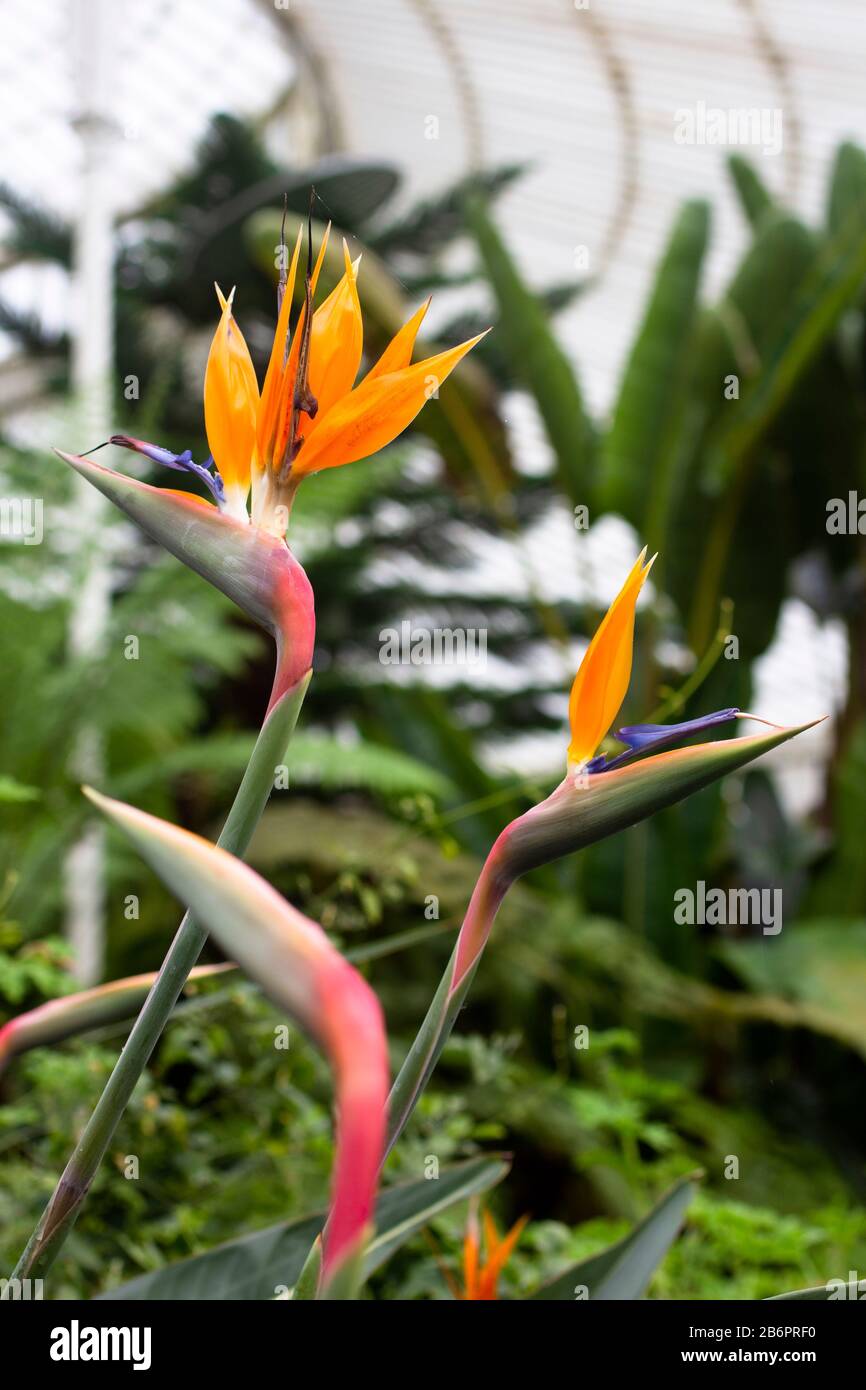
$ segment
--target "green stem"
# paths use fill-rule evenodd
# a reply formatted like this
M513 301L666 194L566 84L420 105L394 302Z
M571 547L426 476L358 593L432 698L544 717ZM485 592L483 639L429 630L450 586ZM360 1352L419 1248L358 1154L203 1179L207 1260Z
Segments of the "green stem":
M389 1097L388 1118L387 1155L398 1140L433 1072L462 1007L475 972L475 965L471 967L456 989L452 991L457 952L456 946L427 1014L395 1080Z
M496 842L485 861L475 887L453 952L425 1018L396 1078L389 1097L387 1152L391 1150L401 1134L433 1072L464 1003L498 909L513 878L502 866L503 833Z
M14 1271L13 1278L42 1277L54 1261L78 1215L118 1123L206 940L207 932L186 913L103 1092ZM217 844L235 854L244 854L273 788L275 769L283 760L311 677L309 672L274 703L265 720Z

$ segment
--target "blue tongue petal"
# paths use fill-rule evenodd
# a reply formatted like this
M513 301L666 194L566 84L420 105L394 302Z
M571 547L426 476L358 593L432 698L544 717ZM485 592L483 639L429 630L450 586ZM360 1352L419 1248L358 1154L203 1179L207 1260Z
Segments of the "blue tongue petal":
M606 772L647 751L664 747L691 735L738 718L742 712L738 709L730 708L677 724L670 725L644 724L623 727L614 733L616 740L626 745L626 750L608 760L604 754L594 758L586 764L587 773Z
M209 465L200 465L193 462L190 449L180 454L176 454L169 450L128 436L115 435L110 438L110 443L139 452L162 466L189 473L197 477L207 486L218 506L223 507L225 500L223 480L216 470L211 471Z

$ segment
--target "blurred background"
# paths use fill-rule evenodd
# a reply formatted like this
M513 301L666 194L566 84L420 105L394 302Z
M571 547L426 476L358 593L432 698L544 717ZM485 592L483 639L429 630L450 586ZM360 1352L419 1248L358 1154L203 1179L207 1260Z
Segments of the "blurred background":
M856 512L866 459L866 112L861 91L866 29L855 1L712 0L643 5L634 0L367 0L210 0L79 0L46 7L5 0L0 65L5 140L0 165L0 831L0 1021L73 988L157 968L178 921L177 907L130 851L92 825L77 788L84 778L173 821L215 837L247 758L270 690L270 645L230 605L70 479L49 448L85 451L120 430L205 458L200 382L216 318L213 282L237 287L236 312L260 369L274 328L277 241L284 194L291 241L315 185L316 235L330 219L357 255L370 357L429 293L424 352L494 328L395 447L305 484L292 517L292 542L317 592L316 676L291 756L292 790L275 792L249 857L288 896L367 962L399 1063L441 974L483 855L502 827L562 777L570 683L587 640L643 542L661 551L639 617L633 683L620 722L681 719L733 705L782 723L831 718L753 769L520 884L507 901L455 1037L390 1168L394 1177L489 1148L515 1155L494 1205L502 1221L532 1216L505 1280L517 1292L619 1235L679 1176L702 1167L706 1176L682 1239L651 1286L656 1298L752 1298L866 1269L866 864L860 847L866 807L866 554ZM330 1154L328 1073L311 1049L273 1050L274 1014L248 986L216 981L180 1006L142 1080L56 1277L67 1295L89 1294L323 1202ZM0 1080L3 1258L14 1261L126 1036L123 1025L20 1058ZM782 890L784 930L677 926L673 893L699 884ZM440 1266L455 1262L463 1214L449 1213L390 1262L375 1291L385 1298L448 1297ZM486 662L396 666L381 663L382 632L405 622L486 634ZM108 449L98 458L132 472L142 460ZM118 1181L126 1154L140 1156L140 1181ZM341 270L336 237L323 275L328 289Z

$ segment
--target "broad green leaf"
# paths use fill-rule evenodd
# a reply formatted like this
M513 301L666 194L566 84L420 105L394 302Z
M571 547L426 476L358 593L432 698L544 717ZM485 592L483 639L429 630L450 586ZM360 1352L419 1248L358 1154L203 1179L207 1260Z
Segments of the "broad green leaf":
M557 460L559 478L564 492L575 503L587 504L590 499L590 462L593 434L583 406L575 370L551 330L547 316L536 295L526 286L484 204L475 197L467 202L468 217L499 311L498 334L514 375L533 394Z
M249 1234L186 1261L154 1271L99 1296L103 1300L186 1301L227 1300L266 1300L295 1285L314 1240L323 1227L325 1213L321 1212ZM365 1258L365 1278L375 1271L408 1239L451 1205L494 1187L508 1172L507 1160L497 1157L479 1157L442 1171L438 1179L414 1181L382 1190L376 1206L376 1233L367 1248Z
M791 510L776 472L760 468L747 486L720 499L716 492L718 460L715 442L736 416L740 400L728 398L734 389L743 397L752 387L790 314L790 306L816 259L816 238L799 220L773 209L765 215L726 292L717 305L701 314L694 340L694 359L681 464L673 485L665 552L669 587L684 616L691 614L690 639L694 652L702 654L712 638L722 596L732 599L743 657L762 652L774 633L786 577ZM777 518L772 529L763 524L767 514ZM715 548L709 547L709 536L717 537ZM716 574L706 573L712 561Z
M602 497L606 508L624 515L655 548L663 532L673 485L680 426L686 404L701 271L709 237L710 215L706 202L687 202L679 214L652 287L639 332L629 355L602 458Z
M318 206L341 228L353 228L368 218L389 201L401 182L400 171L388 164L355 156L329 154L311 164L266 174L251 183L230 200L221 202L219 225L209 230L209 240L226 229L241 224L245 232L248 221L270 213L285 200L289 215L305 216L310 203L310 189L315 188ZM275 232L270 247L270 258L262 267L275 276L274 247L278 243L279 217L275 217ZM192 186L186 194L194 206L200 198L200 190ZM238 156L243 159L247 152L239 149ZM176 205L170 210L176 215Z
M803 222L786 212L772 209L762 221L718 307L728 331L728 370L739 371L744 379L760 371L765 348L770 347L789 316L791 301L815 263L818 249L817 238ZM722 400L718 409L730 411L732 403Z
M301 1269L291 1294L292 1301L316 1301L321 1283L323 1260L323 1242L321 1232L314 1240L307 1257Z
M803 279L782 326L763 355L763 369L743 392L712 445L716 456L712 473L719 488L728 484L747 455L766 432L835 331L843 312L859 298L866 278L866 226L856 217L848 219L837 235L823 246L809 274Z
M752 163L740 154L734 154L728 157L728 169L735 187L743 213L751 226L755 229L765 213L774 206L774 200L761 179Z
M353 226L369 217L388 202L399 186L402 176L395 167L379 162L346 155L328 155L313 165L288 175L283 170L274 176L273 189L258 200L260 206L271 206L285 196L289 211L304 214L308 208L311 187L315 188L319 206L327 209L330 217L340 226ZM273 246L270 265L273 270Z
M861 225L866 223L866 152L853 142L843 142L837 150L831 175L828 193L827 220L828 230L833 234L838 233L852 216L859 219Z
M679 1181L628 1236L607 1249L575 1265L530 1296L536 1300L574 1301L581 1298L598 1301L639 1299L644 1293L655 1271L661 1263L680 1231L686 1210L696 1192L699 1173Z

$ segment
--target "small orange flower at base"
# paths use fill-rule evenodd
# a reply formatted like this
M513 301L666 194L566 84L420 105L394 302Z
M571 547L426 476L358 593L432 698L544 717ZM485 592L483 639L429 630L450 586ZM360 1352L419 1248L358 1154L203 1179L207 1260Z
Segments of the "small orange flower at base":
M477 1213L471 1209L464 1240L463 1253L463 1286L461 1290L449 1277L448 1282L456 1299L463 1301L496 1301L498 1297L498 1280L519 1239L529 1216L523 1215L501 1239L493 1218L486 1208L482 1214L484 1246L484 1260L481 1259L481 1243Z

